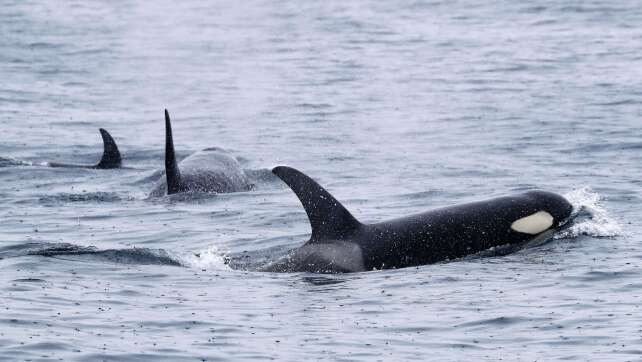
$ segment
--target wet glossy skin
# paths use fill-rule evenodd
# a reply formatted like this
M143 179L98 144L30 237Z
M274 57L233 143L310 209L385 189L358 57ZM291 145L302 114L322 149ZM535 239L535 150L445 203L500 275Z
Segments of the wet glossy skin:
M330 273L363 271L375 269L398 268L421 265L459 258L497 246L527 242L557 228L567 220L573 210L571 204L561 196L554 193L542 191L532 191L516 195L436 209L423 213L374 224L361 224L326 191L309 177L291 168L277 167L273 172L283 179L297 194L305 207L312 224L312 237L308 242L285 258L263 269L267 271L284 272L300 271ZM512 224L542 211L553 217L551 223L533 233L514 231Z

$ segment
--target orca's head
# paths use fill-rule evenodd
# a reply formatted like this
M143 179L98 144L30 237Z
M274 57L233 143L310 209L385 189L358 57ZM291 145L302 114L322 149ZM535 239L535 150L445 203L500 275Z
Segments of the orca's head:
M554 229L566 223L572 213L573 209L572 205L563 197L555 193L537 190L527 192L523 195L528 199L529 209L537 211L514 221L511 225L512 230L522 233L535 235L549 229Z

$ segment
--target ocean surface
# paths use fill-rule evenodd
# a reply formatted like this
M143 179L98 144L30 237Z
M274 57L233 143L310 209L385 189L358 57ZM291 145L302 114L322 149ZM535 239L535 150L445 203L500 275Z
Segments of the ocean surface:
M0 12L0 360L130 361L305 360L369 361L382 360L638 361L642 359L642 11L639 1L264 1L53 1L2 0ZM336 275L261 273L255 269L305 242L311 232L305 213L296 197L269 169L282 164L299 168L320 182L363 222L375 222L444 206L541 188L565 195L584 215L548 243L506 255L488 254L422 267ZM172 114L175 145L181 158L208 147L222 147L235 156L256 184L254 191L220 195L195 194L152 198L148 195L162 176L164 149L164 107ZM103 151L98 127L106 128L117 140L126 168L114 170L51 168L47 162L95 164Z

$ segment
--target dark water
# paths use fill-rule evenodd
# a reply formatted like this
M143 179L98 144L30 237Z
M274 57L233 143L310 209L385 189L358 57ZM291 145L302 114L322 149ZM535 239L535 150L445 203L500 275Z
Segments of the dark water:
M642 8L637 1L439 2L398 1L246 2L8 1L0 5L0 345L0 360L283 360L640 360L642 352L642 230L639 211L642 165ZM298 167L320 181L362 221L377 221L442 206L537 188L563 193L589 215L548 243L502 256L488 256L423 267L342 275L277 274L232 270L226 263L249 267L274 259L307 239L310 229L296 196L266 170L279 163ZM205 147L222 147L233 153L255 181L256 191L228 195L148 198L163 165L164 107L173 112L175 145L182 158ZM119 144L127 170L49 169L45 162L95 163L102 153L98 127L108 128Z

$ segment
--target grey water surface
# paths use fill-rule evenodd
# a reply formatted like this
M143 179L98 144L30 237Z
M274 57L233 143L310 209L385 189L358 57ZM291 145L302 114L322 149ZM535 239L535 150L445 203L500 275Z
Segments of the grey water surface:
M243 360L525 360L640 360L642 356L642 210L642 7L638 1L228 1L43 1L2 0L0 11L0 360L154 361ZM363 222L373 222L444 206L538 188L562 193L587 214L548 243L504 255L500 253L414 268L336 275L260 273L253 270L307 241L310 230L306 216L294 194L268 171L278 163L296 167L316 178ZM162 176L164 137L163 108L171 110L177 152L182 157L208 147L221 147L236 157L256 185L253 191L221 195L200 194L147 197ZM115 137L127 168L114 170L48 168L47 161L94 164L103 150L98 128L104 127Z

